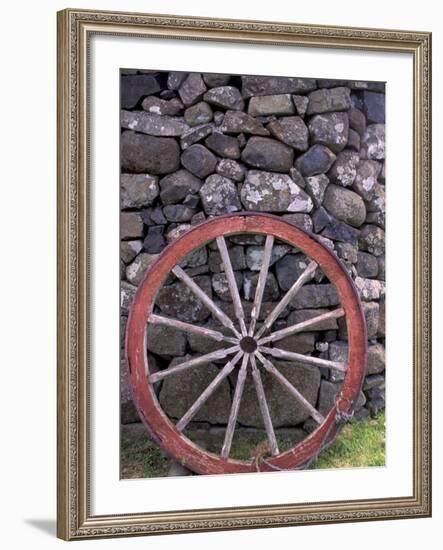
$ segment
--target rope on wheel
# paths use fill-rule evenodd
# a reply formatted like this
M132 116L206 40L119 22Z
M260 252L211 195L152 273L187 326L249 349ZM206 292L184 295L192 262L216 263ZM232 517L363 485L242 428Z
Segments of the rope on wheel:
M307 469L310 465L316 461L318 457L333 441L328 441L329 436L334 425L344 425L350 422L354 415L354 409L349 412L340 410L339 403L344 399L340 393L339 397L335 402L334 406L336 413L335 418L335 422L330 425L325 435L323 444L315 454L305 463L295 468L281 468L269 462L266 457L270 455L270 449L266 442L259 444L253 457L257 472L261 472L260 464L264 464L269 468L275 471L294 471ZM351 409L354 402L352 400L346 399L348 403L347 410Z

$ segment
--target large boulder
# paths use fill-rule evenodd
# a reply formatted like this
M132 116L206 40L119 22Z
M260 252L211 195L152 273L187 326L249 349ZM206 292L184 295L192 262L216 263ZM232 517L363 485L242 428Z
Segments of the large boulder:
M323 145L314 145L305 153L299 157L298 157L295 165L303 176L307 177L328 172L334 162L336 157L332 151Z
M278 94L298 94L307 93L317 88L316 79L288 77L248 76L241 76L242 84L242 94L245 99L254 96L258 96Z
M157 296L156 303L163 314L183 321L192 323L203 321L209 317L210 313L206 307L184 283L177 282L170 285L163 286L159 291ZM211 297L211 281L209 276L202 276L194 277L194 281L207 295Z
M347 111L351 106L350 88L340 87L335 88L323 88L314 91L309 94L309 103L307 109L306 114L310 115L336 111Z
M122 208L140 208L151 205L159 193L158 182L158 177L147 174L122 174L120 180L120 186L121 192L120 199Z
M297 116L288 116L277 120L271 121L267 126L267 128L275 138L292 147L298 151L306 151L308 148L308 129L301 117Z
M225 213L230 213L241 210L241 206L237 191L236 185L228 178L217 174L213 174L206 179L204 184L200 189L200 195L205 213L209 215L217 215Z
M312 143L326 146L335 153L339 152L344 149L348 140L349 126L349 122L347 114L342 112L331 112L333 113L328 113L316 115L311 119L308 125Z
M244 101L239 90L232 86L222 86L220 87L216 87L211 89L204 94L203 99L208 103L227 110L235 110L242 111L244 108Z
M343 187L332 184L330 184L327 188L324 196L323 205L331 214L340 220L355 227L359 227L364 223L366 216L366 208L363 200L358 194Z
M294 153L292 148L271 138L257 137L251 137L247 143L242 153L242 160L251 166L265 170L280 172L289 172L294 160Z
M180 156L180 150L176 141L172 138L156 137L137 133L130 131L125 131L121 137L121 168L123 172L148 173L157 175L170 173L175 171L179 168Z
M163 205L176 204L184 200L187 195L198 192L202 184L202 181L186 170L182 169L163 177L160 181L160 197Z
M294 114L295 110L290 94L277 94L279 95L260 96L252 97L249 102L248 109L248 113L253 116L281 115L289 115Z
M199 178L204 178L215 171L217 160L213 153L203 146L199 144L194 144L184 151L181 156L181 162L185 168L195 176Z

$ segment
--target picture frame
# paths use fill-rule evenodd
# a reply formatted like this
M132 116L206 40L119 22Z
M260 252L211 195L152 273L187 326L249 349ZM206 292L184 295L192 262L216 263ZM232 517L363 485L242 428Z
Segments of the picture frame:
M57 485L58 489L57 532L59 537L67 540L137 535L146 535L375 520L427 517L431 515L431 361L430 357L431 313L430 301L431 225L430 221L431 205L431 34L424 32L320 26L287 23L210 19L206 18L124 13L69 9L58 13L58 361L57 381L58 455ZM413 282L410 299L413 323L410 336L411 364L412 423L409 427L413 444L410 476L412 491L404 496L341 499L278 504L273 502L244 506L183 507L179 510L161 508L147 512L142 507L134 512L95 513L90 502L94 497L91 484L94 474L90 452L91 436L91 351L95 318L92 308L91 273L94 269L91 258L91 242L94 238L94 220L91 151L96 145L91 140L92 115L91 110L91 40L96 36L135 39L191 41L204 48L212 44L227 45L236 44L277 48L314 48L323 52L341 50L361 54L368 52L409 55L413 66L413 106L412 182L412 230L408 244L412 259L411 268Z

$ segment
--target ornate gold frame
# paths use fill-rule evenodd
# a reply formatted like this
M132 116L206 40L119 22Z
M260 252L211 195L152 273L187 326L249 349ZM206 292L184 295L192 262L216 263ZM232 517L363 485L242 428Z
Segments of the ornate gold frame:
M58 380L58 536L66 540L99 537L188 532L387 519L425 517L431 516L431 405L430 401L431 379L430 339L431 333L431 277L430 273L431 191L431 33L421 32L307 25L285 23L93 11L69 9L58 13ZM92 516L89 507L88 475L87 384L88 358L88 201L87 52L89 39L94 33L189 39L372 50L411 53L414 60L414 327L414 428L413 497L303 504L282 505L101 516Z

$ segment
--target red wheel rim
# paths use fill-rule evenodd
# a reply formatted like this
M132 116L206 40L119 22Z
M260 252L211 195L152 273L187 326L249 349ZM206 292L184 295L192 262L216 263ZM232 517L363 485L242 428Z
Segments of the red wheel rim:
M260 467L260 471L287 470L301 468L315 458L322 448L334 439L340 427L337 415L350 414L360 393L366 370L367 341L365 321L359 297L352 281L345 268L334 254L313 235L280 218L268 214L240 213L211 219L193 228L165 248L148 272L138 289L129 315L126 332L126 359L129 369L134 402L140 417L153 439L181 463L197 473L206 474L257 472L257 464L253 461L242 461L213 454L200 448L178 430L162 410L149 379L149 367L146 350L146 327L159 289L175 265L191 252L222 235L227 236L243 233L270 235L299 249L316 262L337 290L346 319L349 349L348 354L348 366L340 395L335 406L329 412L320 426L296 446L266 460Z

